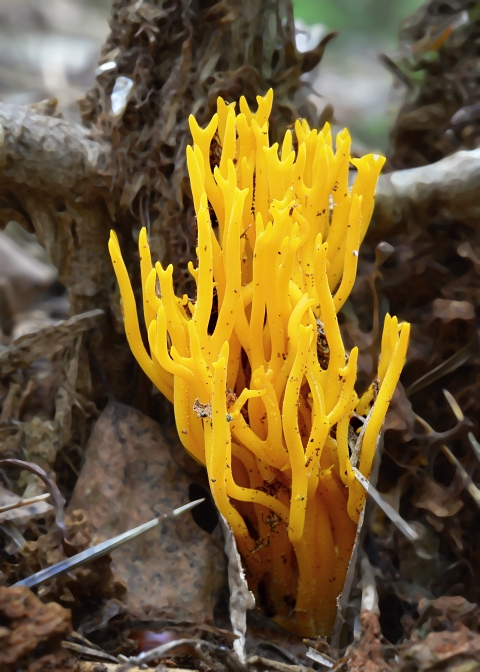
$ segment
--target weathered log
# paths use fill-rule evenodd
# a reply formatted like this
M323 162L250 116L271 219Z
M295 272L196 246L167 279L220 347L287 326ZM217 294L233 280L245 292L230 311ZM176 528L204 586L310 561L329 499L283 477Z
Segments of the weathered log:
M375 211L371 234L385 233L401 223L402 226L423 223L438 223L455 220L477 227L480 215L480 201L478 196L480 188L480 149L459 151L435 163L415 168L401 170L381 176L377 186Z

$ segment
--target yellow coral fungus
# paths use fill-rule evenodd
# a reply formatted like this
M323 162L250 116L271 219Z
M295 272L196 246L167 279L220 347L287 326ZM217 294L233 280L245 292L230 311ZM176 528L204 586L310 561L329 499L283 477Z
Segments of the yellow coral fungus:
M368 479L385 414L405 360L410 325L386 316L378 378L359 400L355 390L358 348L346 352L336 316L353 287L357 267L358 251L372 215L374 190L384 159L371 154L357 160L350 159L350 137L346 129L338 134L334 145L328 123L321 131L311 130L305 120L295 123L295 141L289 129L281 146L269 146L268 122L273 94L258 98L258 110L253 114L242 97L239 112L219 98L218 111L205 130L189 117L194 144L186 149L198 229L198 267L189 266L197 288L195 300L175 297L172 280L172 266L152 265L146 232L142 229L139 239L145 320L148 332L148 351L141 338L133 293L115 233L109 245L122 296L127 338L137 361L154 383L174 404L178 434L189 453L206 466L215 504L231 526L247 571L247 578L262 607L280 623L302 636L329 635L335 618L336 600L343 587L365 495L353 472L355 466ZM214 165L212 142L221 147L220 165ZM360 435L352 427L351 418L365 418ZM349 188L349 168L352 163L357 172L353 187Z

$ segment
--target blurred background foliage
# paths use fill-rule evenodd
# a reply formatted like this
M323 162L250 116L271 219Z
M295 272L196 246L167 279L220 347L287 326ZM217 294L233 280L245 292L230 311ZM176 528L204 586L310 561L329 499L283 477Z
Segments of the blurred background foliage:
M422 4L421 0L396 0L390 3L383 0L295 0L294 5L295 16L309 24L322 23L332 30L341 30L344 43L354 35L362 33L367 37L374 39L378 37L385 41L395 42L399 22Z
M338 36L328 45L312 87L321 96L311 96L321 111L329 102L333 107L335 121L342 126L348 126L354 137L368 148L384 152L388 149L388 131L404 98L404 90L398 87L392 90L392 76L378 58L380 52L391 56L397 52L399 24L423 4L421 0L397 0L389 2L382 0L295 0L294 5L295 18L311 27L320 24L323 34L338 30Z

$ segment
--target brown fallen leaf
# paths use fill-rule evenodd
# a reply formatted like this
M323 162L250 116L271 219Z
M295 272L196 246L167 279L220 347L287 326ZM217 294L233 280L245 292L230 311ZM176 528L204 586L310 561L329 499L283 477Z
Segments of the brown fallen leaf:
M471 672L480 668L480 635L461 624L457 624L455 632L445 630L438 632L430 632L424 640L412 646L403 653L403 663L401 670L407 671L424 672L431 670L443 670Z
M461 623L470 629L480 633L480 606L476 604L468 602L464 597L458 596L443 596L434 600L429 600L421 598L418 605L419 617L416 628L422 627L425 623L429 623L429 629L436 631L445 630L454 630L457 624Z
M69 507L70 513L80 508L87 510L89 525L93 536L92 543L103 541L184 504L189 501L188 490L191 480L174 461L159 424L132 408L111 400L97 422L85 453L85 462L76 485ZM197 526L189 513L180 519L167 521L161 526L112 553L112 570L115 577L127 585L124 607L136 619L166 619L174 621L200 622L212 620L216 594L224 580L225 566L220 530L210 535Z
M459 512L463 506L463 502L458 498L458 494L451 488L447 488L443 487L431 479L425 478L423 491L413 499L413 503L419 508L425 509L437 516L442 518L452 516Z

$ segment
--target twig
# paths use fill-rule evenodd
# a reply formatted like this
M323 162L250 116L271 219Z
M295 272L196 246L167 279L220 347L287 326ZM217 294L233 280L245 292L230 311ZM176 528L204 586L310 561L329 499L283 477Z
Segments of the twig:
M451 463L456 467L463 484L465 488L477 505L480 507L480 489L475 484L463 466L446 445L442 444L439 447Z
M16 583L17 586L22 585L31 588L57 576L70 571L84 564L107 554L116 548L159 525L159 523L165 520L179 515L193 508L205 500L202 498L178 508L172 512L158 517L133 529L119 535L111 539L101 543L74 556L42 570L31 576Z
M335 661L325 654L325 653L318 651L312 647L309 647L308 652L307 650L306 656L317 663L328 669L334 668Z
M40 467L34 463L16 459L0 459L0 467L5 466L13 467L22 470L28 471L39 477L45 484L55 504L55 522L61 536L62 544L65 550L65 544L70 545L66 538L66 527L64 511L65 500L61 494L56 484L48 474Z
M456 352L449 358L413 382L405 391L407 398L446 375L454 371L464 364L472 357L476 354L477 344L474 339L465 346Z
M45 493L40 495L29 498L24 499L20 499L7 505L0 507L0 514L1 514L14 509L19 508L33 504L43 501L47 499L51 496L50 493Z
M118 664L119 663L118 659L102 651L95 649L73 642L66 641L62 641L62 648L70 650L75 652L80 655L87 656L101 662L110 662Z
M353 467L354 473L357 480L391 521L410 541L417 541L419 537L418 533L404 520L361 473L357 468Z

